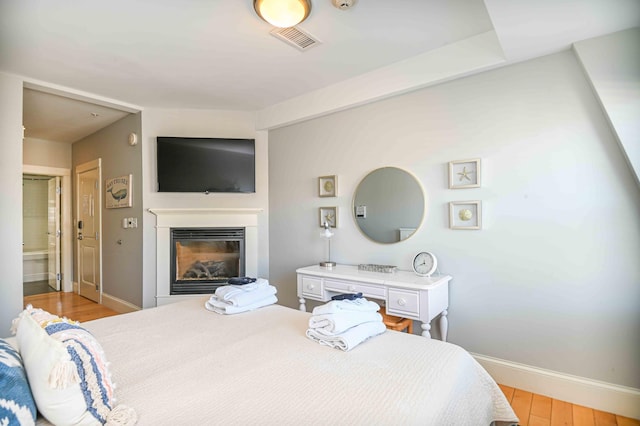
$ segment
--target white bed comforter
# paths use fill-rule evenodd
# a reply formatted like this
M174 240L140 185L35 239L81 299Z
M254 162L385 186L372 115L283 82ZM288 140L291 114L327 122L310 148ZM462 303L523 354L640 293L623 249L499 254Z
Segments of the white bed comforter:
M111 364L118 404L125 404L137 410L139 425L290 425L294 424L315 425L488 425L494 421L516 423L517 419L500 389L481 366L465 351L458 346L403 333L390 331L364 342L348 353L322 346L305 337L310 314L276 305L237 315L221 315L205 310L205 297L161 307L85 323L101 343Z

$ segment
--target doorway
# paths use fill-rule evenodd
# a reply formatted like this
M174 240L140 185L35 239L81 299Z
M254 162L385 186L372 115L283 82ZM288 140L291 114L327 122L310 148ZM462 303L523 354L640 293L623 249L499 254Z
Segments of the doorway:
M72 236L71 221L71 182L69 169L27 165L23 165L23 292L25 296L53 291L72 291L72 268L71 241ZM49 197L50 190L55 194Z
M101 158L77 166L75 171L76 187L75 197L76 205L77 231L76 259L77 271L76 276L80 295L101 304L102 288L102 249L101 245L102 233L101 211L102 209Z
M59 227L60 221L60 178L56 176L36 175L23 174L23 292L25 296L45 293L60 290L60 237L61 231Z

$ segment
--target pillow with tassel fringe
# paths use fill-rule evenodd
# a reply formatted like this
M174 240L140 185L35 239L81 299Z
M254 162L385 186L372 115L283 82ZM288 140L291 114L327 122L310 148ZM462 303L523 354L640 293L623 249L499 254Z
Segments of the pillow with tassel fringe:
M38 411L50 422L56 425L133 425L138 420L134 410L122 405L115 407L114 386L103 349L95 337L76 322L53 315L41 309L35 309L29 306L14 320L13 329Z

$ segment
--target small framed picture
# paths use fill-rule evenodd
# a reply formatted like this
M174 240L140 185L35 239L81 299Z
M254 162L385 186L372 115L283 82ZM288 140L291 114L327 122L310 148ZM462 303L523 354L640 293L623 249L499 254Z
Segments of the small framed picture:
M319 197L335 197L337 193L337 176L333 175L331 176L322 176L318 178L319 184Z
M109 209L112 208L117 208L132 207L132 175L130 174L109 179L106 179L105 184L105 207Z
M320 207L319 209L320 223L320 227L324 227L325 222L332 228L336 228L338 221L337 211L337 207Z
M449 189L477 188L481 186L481 159L468 159L470 160L449 161Z
M481 218L482 214L481 209L481 201L458 201L449 203L449 212L450 220L449 218L450 229L475 230L481 229L482 225Z

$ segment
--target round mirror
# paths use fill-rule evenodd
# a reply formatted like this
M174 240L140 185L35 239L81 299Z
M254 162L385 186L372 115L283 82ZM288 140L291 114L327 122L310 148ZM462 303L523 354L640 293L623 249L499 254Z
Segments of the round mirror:
M421 186L414 176L401 169L393 167L385 167L372 171L359 184L354 195L353 204L354 219L362 233L373 241L381 243L395 243L410 237L419 227L423 219L425 207L425 200L423 191Z

